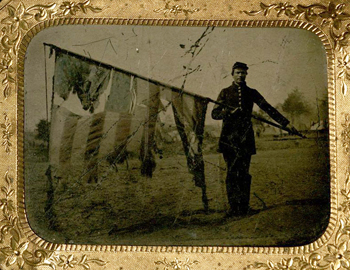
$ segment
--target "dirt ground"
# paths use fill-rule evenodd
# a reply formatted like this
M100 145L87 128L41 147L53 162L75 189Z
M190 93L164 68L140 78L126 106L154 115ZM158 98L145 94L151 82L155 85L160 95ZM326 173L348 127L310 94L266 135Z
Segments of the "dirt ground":
M257 155L253 156L250 173L253 177L252 181L250 205L257 212L242 218L225 218L227 203L225 188L225 164L220 154L215 152L217 141L204 142L204 153L207 190L210 210L208 214L204 213L201 198L201 189L195 186L189 173L181 146L181 141L170 153L165 151L162 158L157 157L157 166L152 178L140 177L139 162L136 158L129 161L129 170L125 164L118 165L118 172L105 164L99 183L84 183L77 181L62 181L57 185L51 215L44 214L47 203L47 194L50 184L45 176L48 163L38 149L26 147L25 158L25 198L28 220L33 230L40 236L49 241L57 243L148 245L171 245L292 246L306 244L318 238L327 227L329 215L329 164L327 137L308 136L308 139L286 138L277 140L272 138L257 138Z

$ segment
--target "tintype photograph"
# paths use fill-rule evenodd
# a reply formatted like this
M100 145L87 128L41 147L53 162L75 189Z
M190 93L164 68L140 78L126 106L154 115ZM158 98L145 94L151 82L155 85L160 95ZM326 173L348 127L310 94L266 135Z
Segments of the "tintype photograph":
M307 30L287 28L166 27L162 26L111 25L68 25L48 28L34 36L27 49L24 64L24 162L25 208L29 225L38 236L52 243L122 245L247 246L298 246L308 244L319 238L327 228L330 214L330 176L327 79L327 61L325 49L318 36Z

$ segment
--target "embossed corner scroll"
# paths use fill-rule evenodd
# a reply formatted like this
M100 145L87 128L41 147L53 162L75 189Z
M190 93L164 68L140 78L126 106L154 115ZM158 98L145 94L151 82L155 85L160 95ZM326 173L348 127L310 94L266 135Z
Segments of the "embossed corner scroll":
M322 4L302 5L292 5L288 3L283 3L273 4L267 5L263 3L260 3L260 10L250 11L243 11L247 14L253 16L260 14L262 14L265 16L269 16L274 10L279 18L284 15L292 19L300 19L304 18L308 22L313 22L320 21L317 23L321 26L328 25L329 27L329 33L333 40L336 47L341 46L342 47L348 45L348 40L350 33L350 23L345 25L345 30L342 30L343 22L350 20L350 14L344 11L346 4L337 4L330 2L328 6Z

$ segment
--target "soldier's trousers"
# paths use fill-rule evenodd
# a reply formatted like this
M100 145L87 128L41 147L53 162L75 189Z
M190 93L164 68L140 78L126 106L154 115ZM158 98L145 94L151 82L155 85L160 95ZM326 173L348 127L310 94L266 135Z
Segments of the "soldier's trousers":
M251 177L249 173L249 169L251 160L251 155L248 155L240 157L236 157L235 153L224 152L223 156L227 166L226 188L228 200L230 207L230 214L235 215L243 215L247 214L249 208Z

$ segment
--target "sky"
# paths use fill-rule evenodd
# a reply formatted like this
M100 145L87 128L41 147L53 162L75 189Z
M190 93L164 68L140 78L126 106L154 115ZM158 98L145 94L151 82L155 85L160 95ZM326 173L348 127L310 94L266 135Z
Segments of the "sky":
M47 119L46 105L51 106L52 80L54 69L54 57L48 58L49 49L43 43L49 43L59 47L158 81L178 87L183 87L187 91L211 98L216 99L220 90L232 84L231 67L237 61L247 63L249 67L247 79L247 85L258 90L268 102L275 106L284 101L293 89L298 88L303 94L307 102L312 106L316 107L316 98L324 98L327 93L327 63L325 50L319 38L311 32L306 30L289 28L232 28L220 27L212 28L200 27L144 26L119 25L101 26L94 25L82 26L73 25L51 27L40 32L33 38L28 47L26 54L24 70L25 112L25 129L32 131L40 119ZM207 113L207 123L211 123L210 113ZM207 110L211 111L212 105Z

